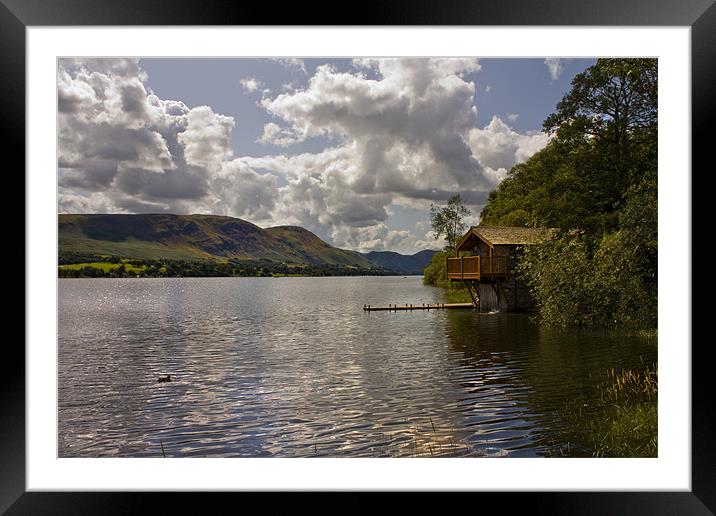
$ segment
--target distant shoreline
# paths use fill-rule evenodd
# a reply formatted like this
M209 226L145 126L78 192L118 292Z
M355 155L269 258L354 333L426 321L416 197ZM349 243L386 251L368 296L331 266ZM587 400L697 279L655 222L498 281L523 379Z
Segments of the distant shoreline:
M58 278L80 278L165 277L281 277L366 276L392 276L423 275L422 267L412 267L403 269L377 265L365 266L348 263L294 263L264 259L256 260L191 260L160 258L143 259L109 255L70 253L61 253L58 259Z
M70 277L64 276L58 276L57 280L64 280L83 279L87 280L98 279L157 279L169 279L192 278L198 279L215 278L231 278L244 279L248 278L265 279L305 278L330 278L353 277L369 277L378 278L383 277L406 278L422 278L424 275L414 274L396 274L391 273L387 274L380 274L326 275L284 275L262 276L152 276L133 276L129 275L125 276L98 276L94 277L88 276Z

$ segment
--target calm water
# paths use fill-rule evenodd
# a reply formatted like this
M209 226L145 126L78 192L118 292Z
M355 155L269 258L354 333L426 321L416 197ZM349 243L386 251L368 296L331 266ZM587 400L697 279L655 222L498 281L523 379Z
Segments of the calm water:
M59 456L151 456L168 456L295 457L332 456L503 456L592 455L587 443L580 443L561 415L566 402L576 401L585 407L585 418L607 368L639 368L656 362L656 347L639 338L600 333L550 331L533 323L527 315L507 314L482 315L470 310L365 313L362 304L442 302L442 290L423 286L419 277L347 277L337 278L84 279L59 281ZM157 383L160 374L172 374L172 383Z

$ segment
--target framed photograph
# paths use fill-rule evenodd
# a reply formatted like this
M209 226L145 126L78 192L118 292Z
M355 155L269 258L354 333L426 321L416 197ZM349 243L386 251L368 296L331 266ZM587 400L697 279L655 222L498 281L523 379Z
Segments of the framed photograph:
M456 2L437 11L426 3L363 9L348 24L317 23L291 6L277 15L261 5L240 13L222 4L180 5L167 14L154 1L116 4L0 0L5 76L1 84L8 148L26 164L26 348L4 364L6 417L0 431L3 469L1 509L14 513L96 511L118 502L135 509L143 502L137 491L421 491L528 492L546 511L710 514L716 508L706 352L692 345L692 164L704 158L716 77L716 8L710 0L647 6L646 2L558 2L553 4Z

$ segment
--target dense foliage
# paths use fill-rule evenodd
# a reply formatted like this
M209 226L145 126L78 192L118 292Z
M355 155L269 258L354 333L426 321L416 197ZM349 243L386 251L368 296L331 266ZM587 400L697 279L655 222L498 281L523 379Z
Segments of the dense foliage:
M574 78L571 90L557 106L557 110L544 121L544 128L552 135L549 144L527 161L514 167L496 190L492 192L481 214L481 225L543 226L560 228L560 236L550 243L525 250L520 268L535 294L544 321L565 325L620 325L652 327L657 323L657 61L653 59L599 59L596 64Z
M423 284L444 287L448 286L446 260L448 253L445 251L438 251L433 256L430 262L424 270L423 273Z

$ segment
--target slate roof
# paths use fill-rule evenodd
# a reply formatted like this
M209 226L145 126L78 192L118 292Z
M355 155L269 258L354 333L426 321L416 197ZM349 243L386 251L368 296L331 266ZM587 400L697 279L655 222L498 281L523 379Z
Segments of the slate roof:
M556 232L555 228L506 227L489 226L472 226L462 239L458 245L458 250L472 233L485 241L491 246L500 245L519 245L534 244L549 238Z

